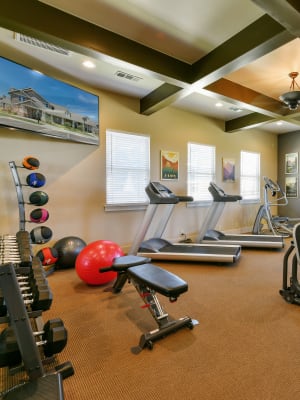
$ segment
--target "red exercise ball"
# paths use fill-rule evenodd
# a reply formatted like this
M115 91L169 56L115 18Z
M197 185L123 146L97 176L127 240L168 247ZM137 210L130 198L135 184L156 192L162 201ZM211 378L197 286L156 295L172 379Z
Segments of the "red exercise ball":
M108 267L113 264L113 259L125 255L119 245L113 242L105 240L98 240L87 245L79 254L75 263L75 267L77 274L81 280L90 285L103 285L113 280L117 276L117 272L113 271L109 271L101 274L98 270L103 267Z

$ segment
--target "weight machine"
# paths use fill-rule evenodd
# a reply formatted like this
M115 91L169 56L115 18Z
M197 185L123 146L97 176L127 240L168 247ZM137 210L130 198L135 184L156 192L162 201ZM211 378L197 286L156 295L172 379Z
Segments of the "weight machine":
M279 207L288 205L286 194L282 189L278 183L276 183L268 177L264 177L264 204L260 206L254 222L252 233L255 234L261 234L270 233L274 235L280 235L284 237L292 236L294 224L300 221L300 218L293 218L277 216L273 216L271 210L271 206L277 206Z
M283 264L283 275L282 288L279 292L282 297L288 302L292 304L300 305L300 284L298 280L298 266L300 263L300 222L294 226L293 231L293 239L291 242L291 244L284 257ZM291 275L288 282L289 260L292 255L291 270Z

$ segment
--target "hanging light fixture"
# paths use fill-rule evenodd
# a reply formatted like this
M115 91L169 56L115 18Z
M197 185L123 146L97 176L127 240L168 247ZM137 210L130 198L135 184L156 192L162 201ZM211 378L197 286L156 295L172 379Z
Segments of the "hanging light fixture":
M297 109L299 104L300 104L300 90L295 90L295 87L299 89L300 89L299 85L297 84L296 79L299 74L298 72L293 72L289 73L289 76L292 80L290 87L290 91L283 94L278 98L287 105L290 110L295 110Z

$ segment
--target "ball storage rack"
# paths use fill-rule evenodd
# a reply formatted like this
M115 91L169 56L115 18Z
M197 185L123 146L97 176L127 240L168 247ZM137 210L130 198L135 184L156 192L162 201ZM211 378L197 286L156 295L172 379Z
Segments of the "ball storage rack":
M43 312L50 308L52 301L52 293L48 285L41 262L38 257L33 256L31 235L26 230L25 205L22 187L15 162L9 162L17 194L19 213L19 231L14 235L0 235L0 374L1 384L0 399L7 400L44 400L64 400L63 379L74 374L73 365L68 361L59 365L56 356L67 345L67 332L61 319L51 320L44 324L42 316Z

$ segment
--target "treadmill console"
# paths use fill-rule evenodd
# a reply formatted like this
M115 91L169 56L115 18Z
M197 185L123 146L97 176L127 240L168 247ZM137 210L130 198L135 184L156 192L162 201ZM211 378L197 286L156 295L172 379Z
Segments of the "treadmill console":
M150 182L146 188L146 192L150 200L150 203L155 204L177 204L179 201L178 197L170 190L165 186L158 182Z
M242 198L240 195L229 195L227 194L219 187L213 182L210 182L210 185L208 189L211 194L213 197L214 202L235 202L243 199Z
M146 188L146 192L150 200L150 203L155 204L176 204L179 202L189 202L193 201L193 197L189 196L179 196L175 195L172 191L165 186L158 182L150 182Z

